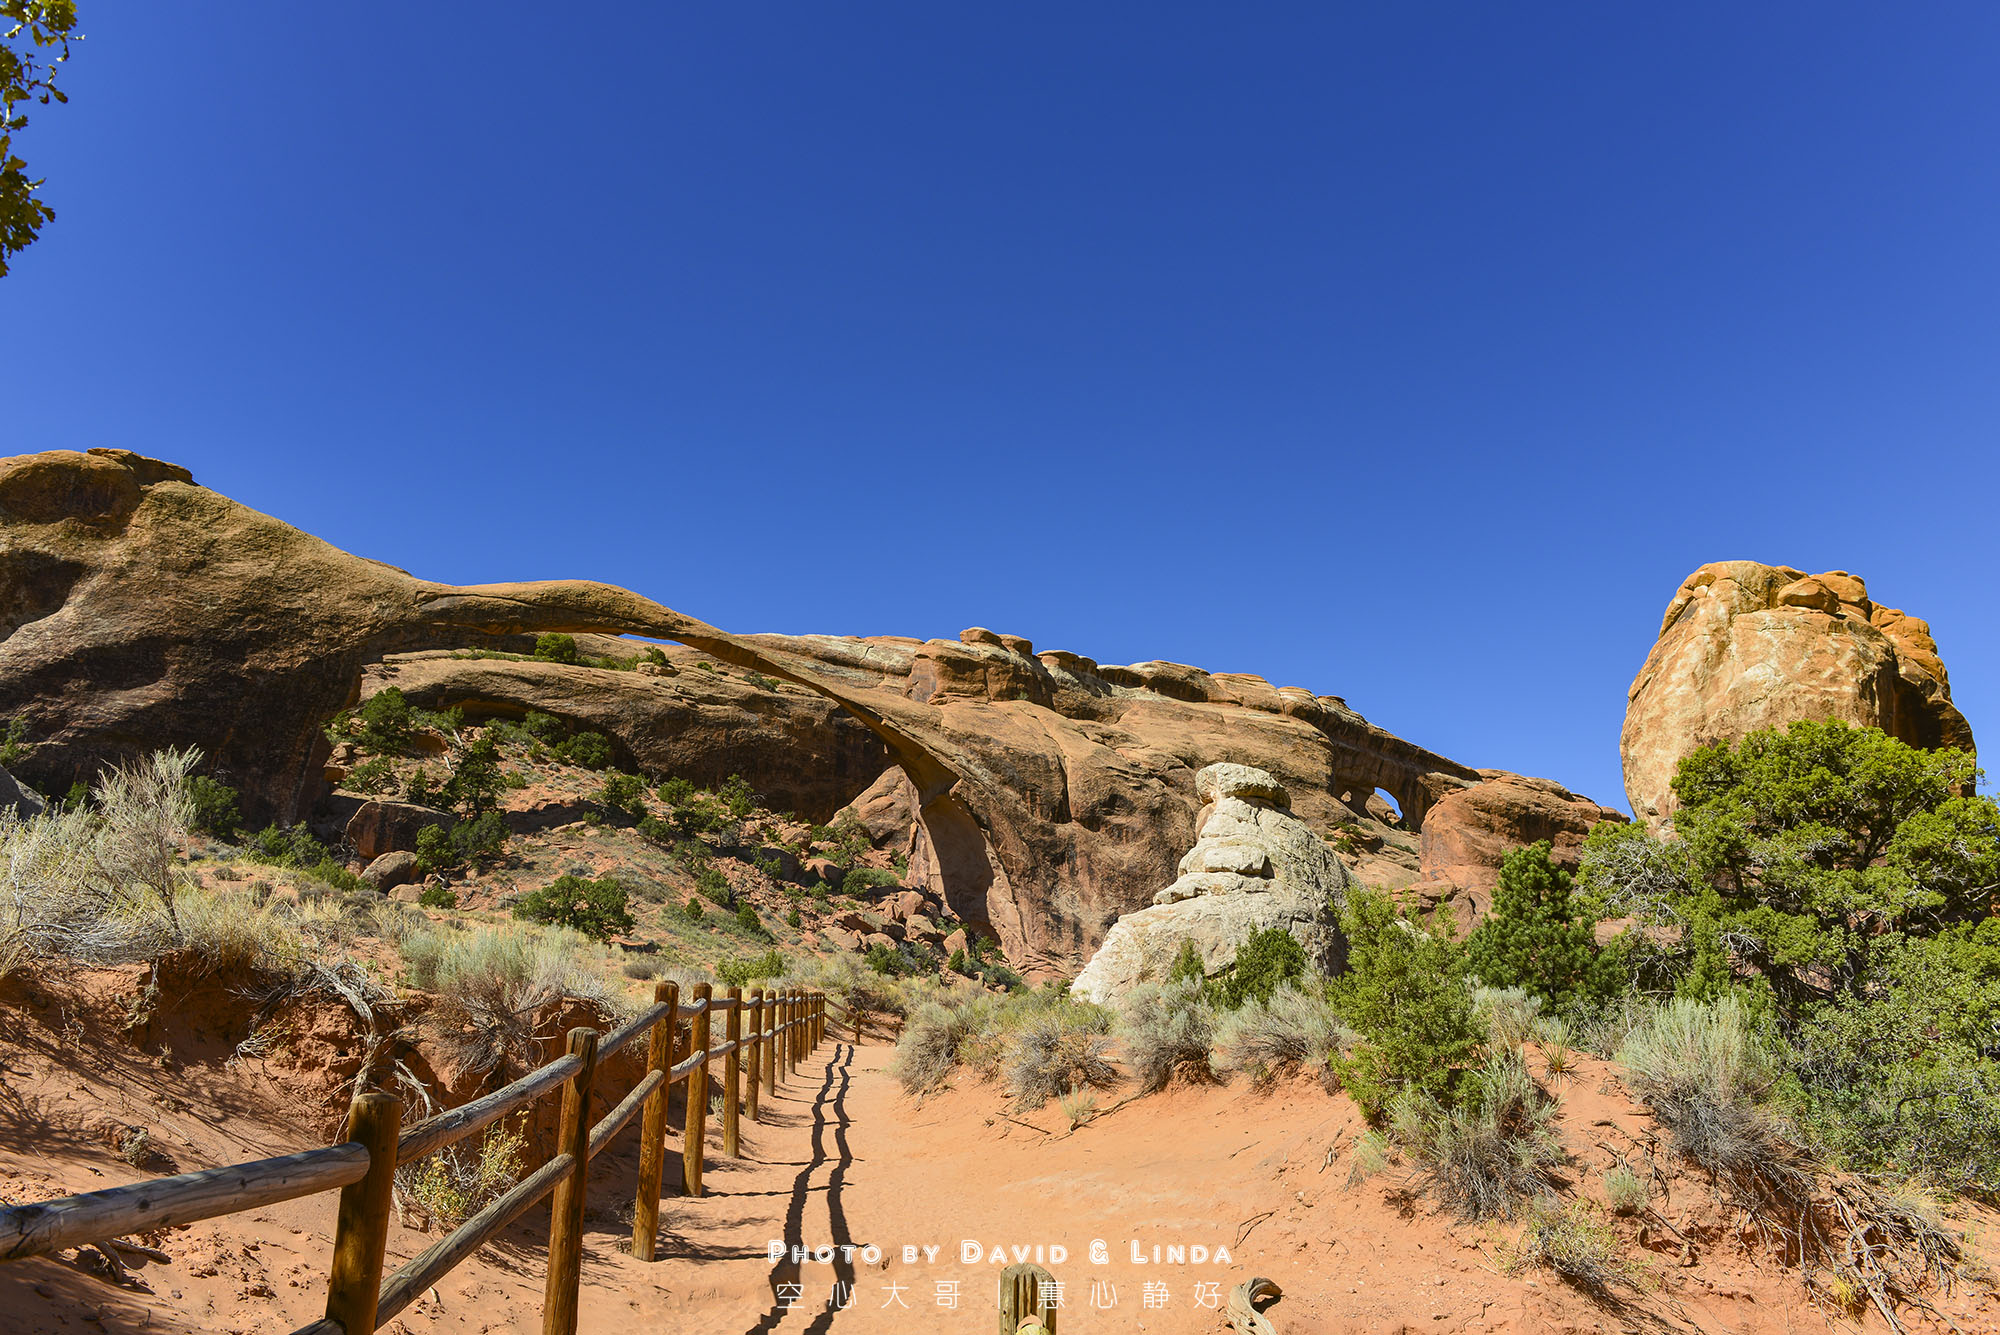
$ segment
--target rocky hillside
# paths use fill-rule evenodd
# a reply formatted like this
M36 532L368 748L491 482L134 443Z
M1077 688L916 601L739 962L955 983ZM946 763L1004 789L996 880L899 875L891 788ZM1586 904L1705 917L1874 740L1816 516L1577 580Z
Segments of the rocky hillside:
M1247 763L1275 774L1293 795L1295 815L1336 846L1363 879L1449 898L1491 882L1491 849L1519 838L1551 837L1569 848L1607 811L1552 784L1464 766L1371 725L1338 697L1163 661L1116 667L978 628L951 640L731 634L611 585L572 581L461 587L438 584L343 551L197 485L184 469L119 450L27 454L0 462L0 581L6 589L0 711L20 732L19 773L46 791L61 791L102 764L168 746L201 746L219 778L237 787L252 823L337 820L341 810L327 721L391 681L425 708L459 708L468 720L524 718L531 710L608 737L617 763L656 780L673 775L709 782L738 772L775 807L820 822L850 803L880 846L905 854L911 879L1031 972L1074 971L1120 914L1145 905L1195 839L1194 772L1219 761ZM537 633L641 636L678 645L648 657L643 642L583 641L578 663L522 660Z
M503 919L547 886L614 883L626 917L590 928L619 950L628 979L700 971L747 980L784 971L779 955L792 960L815 953L880 951L883 972L929 974L956 958L956 973L978 973L991 940L968 932L929 891L905 887L908 859L900 850L878 849L852 812L821 824L757 791L738 774L702 784L680 774L652 784L619 767L618 746L605 734L536 710L517 722L491 717L481 724L411 707L398 691L377 692L355 713L343 713L332 722L334 792L320 804L312 833L330 847L351 851L368 887L424 908L457 910L461 920ZM264 838L248 838L242 851L213 840L203 873L226 880L257 876ZM472 816L463 776L490 753L490 817Z

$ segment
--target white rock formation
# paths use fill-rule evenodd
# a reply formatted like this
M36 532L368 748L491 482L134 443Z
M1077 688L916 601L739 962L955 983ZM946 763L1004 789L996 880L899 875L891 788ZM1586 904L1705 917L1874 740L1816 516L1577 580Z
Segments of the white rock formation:
M1280 925L1292 933L1314 966L1331 973L1342 965L1345 943L1338 929L1338 913L1352 880L1343 863L1312 829L1290 814L1288 793L1271 774L1248 766L1224 763L1207 766L1196 775L1196 794L1205 802L1197 821L1197 843L1179 862L1180 877L1154 896L1153 906L1121 917L1072 985L1074 996L1105 1003L1115 1002L1137 983L1165 976L1184 941L1193 941L1210 975L1231 966L1238 946L1253 931Z

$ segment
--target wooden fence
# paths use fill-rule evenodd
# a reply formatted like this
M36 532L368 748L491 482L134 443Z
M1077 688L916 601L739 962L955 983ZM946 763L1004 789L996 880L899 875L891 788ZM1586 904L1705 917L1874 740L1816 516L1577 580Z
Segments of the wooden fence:
M293 1335L370 1335L545 1196L553 1192L544 1309L544 1335L574 1335L577 1325L587 1165L643 1110L641 1158L630 1251L642 1261L654 1260L666 1147L668 1088L688 1080L682 1172L686 1195L700 1196L712 1066L721 1063L722 1154L737 1156L739 1114L757 1118L760 1086L770 1094L825 1038L826 1000L819 992L731 988L719 998L703 983L683 1002L674 983L662 983L651 1007L608 1035L582 1027L568 1033L566 1054L499 1090L404 1130L399 1099L384 1093L362 1094L352 1103L342 1144L0 1210L0 1263L139 1232L234 1213L340 1188L325 1316ZM395 1168L443 1149L558 1089L562 1091L560 1129L555 1156L384 1280ZM648 1040L648 1071L628 1095L592 1127L587 1120L595 1068L644 1034ZM682 1020L692 1028L684 1056L675 1042ZM725 1015L725 1035L716 1043L710 1020Z

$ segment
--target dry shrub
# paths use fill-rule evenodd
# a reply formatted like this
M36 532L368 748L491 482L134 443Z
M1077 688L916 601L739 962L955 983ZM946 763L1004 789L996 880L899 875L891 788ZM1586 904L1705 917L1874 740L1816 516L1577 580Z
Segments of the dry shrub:
M1747 1013L1734 997L1709 1004L1680 999L1662 1006L1632 1028L1618 1052L1629 1083L1668 1130L1677 1148L1716 1179L1753 1187L1761 1184L1787 1200L1810 1194L1810 1184L1802 1182L1797 1153L1777 1122L1759 1107L1778 1077L1777 1063L1752 1030Z
M1391 1133L1417 1164L1417 1184L1468 1220L1514 1216L1522 1201L1551 1191L1550 1171L1567 1158L1556 1125L1557 1105L1534 1083L1518 1051L1502 1051L1491 1056L1478 1076L1477 1087L1463 1104L1448 1110L1422 1094L1408 1094L1399 1099L1392 1112Z
M1248 1073L1254 1083L1263 1085L1291 1071L1311 1070L1330 1093L1339 1085L1331 1062L1335 1055L1359 1041L1357 1036L1339 1021L1321 994L1286 985L1276 990L1268 1002L1253 1000L1221 1018L1217 1031L1218 1069Z
M920 1098L941 1089L956 1067L962 1063L966 1046L991 1035L997 1027L996 1007L983 993L957 1000L945 998L920 1003L911 1014L896 1048L894 1070L906 1093Z
M1119 1081L1119 1072L1110 1059L1113 1043L1108 1034L1109 1016L1096 1006L1061 1005L1033 1017L1012 1034L1005 1059L1006 1081L1009 1093L1023 1109L1041 1108L1051 1097L1094 1087L1111 1088Z
M512 924L467 931L446 927L413 932L400 943L410 983L439 995L431 1022L462 1073L508 1076L538 1064L541 1040L534 1029L536 1011L567 998L589 1003L608 1016L622 1011L618 991L610 981L605 952L576 931Z
M1213 1007L1206 1001L1200 980L1181 979L1158 983L1140 983L1126 997L1120 1025L1129 1064L1144 1093L1156 1092L1177 1076L1202 1082L1215 1079L1211 1053L1218 1021Z
M1819 1246L1820 1258L1831 1273L1823 1287L1838 1304L1858 1310L1864 1299L1878 1310L1891 1330L1904 1329L1894 1315L1897 1306L1937 1287L1947 1291L1968 1266L1961 1240L1946 1228L1935 1203L1912 1188L1885 1189L1858 1178L1842 1178L1829 1183L1825 1198L1844 1238L1842 1246Z
M857 1035L869 1025L890 1017L912 1015L924 997L920 980L904 984L869 969L853 954L808 958L801 963L799 975L784 981L818 991L830 999L830 1018Z
M1075 1130L1095 1116L1097 1109L1097 1097L1093 1090L1079 1088L1070 1090L1059 1098L1058 1102L1071 1130Z
M1649 1019L1654 1005L1643 998L1628 994L1580 1017L1576 1033L1576 1045L1582 1050L1604 1058L1615 1058L1629 1035Z
M1380 1130L1370 1129L1357 1138L1351 1154L1350 1171L1346 1185L1351 1188L1360 1182L1386 1170L1389 1165L1393 1146Z
M1842 1310L1872 1304L1892 1331L1903 1329L1894 1309L1932 1287L1948 1287L1964 1265L1963 1249L1920 1196L1883 1190L1863 1179L1843 1176L1821 1179L1784 1125L1760 1106L1779 1074L1777 1061L1755 1035L1743 1006L1732 997L1707 1005L1679 999L1660 1008L1633 1028L1619 1052L1632 1085L1668 1129L1678 1150L1707 1171L1761 1229L1769 1230L1800 1263L1822 1266L1828 1277L1817 1285Z
M184 781L199 759L198 751L168 751L104 773L94 790L95 807L56 808L23 820L12 810L0 814L0 974L37 962L101 964L152 958L178 946L178 900L190 882L176 857L185 844L194 811Z

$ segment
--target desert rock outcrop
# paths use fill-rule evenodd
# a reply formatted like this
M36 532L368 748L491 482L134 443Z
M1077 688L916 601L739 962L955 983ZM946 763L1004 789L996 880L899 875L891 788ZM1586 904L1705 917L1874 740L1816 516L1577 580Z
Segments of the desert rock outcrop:
M1625 814L1574 794L1558 783L1497 770L1481 770L1482 781L1449 794L1434 807L1421 833L1423 867L1428 877L1446 880L1467 891L1489 892L1497 885L1499 865L1511 849L1545 840L1551 842L1551 858L1557 865L1574 870L1584 839L1600 821L1624 822Z
M0 812L12 811L25 818L40 814L47 806L34 791L21 785L5 769L0 769Z
M1113 1003L1138 983L1163 977L1185 942L1193 942L1208 973L1229 968L1242 941L1253 931L1282 926L1298 940L1312 966L1331 974L1344 966L1345 943L1338 926L1338 914L1351 882L1346 868L1317 833L1289 812L1289 793L1269 772L1240 764L1220 763L1205 767L1196 775L1196 796L1203 802L1196 843L1179 862L1177 879L1154 896L1153 906L1120 917L1071 987L1074 994L1089 1000Z
M1734 560L1704 565L1683 582L1667 608L1656 643L1630 689L1621 745L1626 791L1638 818L1654 825L1670 820L1674 805L1671 782L1679 761L1702 745L1797 721L1835 719L1878 728L1917 747L1974 749L1970 726L1951 701L1948 677L1927 622L1873 602L1862 579L1841 570L1812 575L1796 569Z

